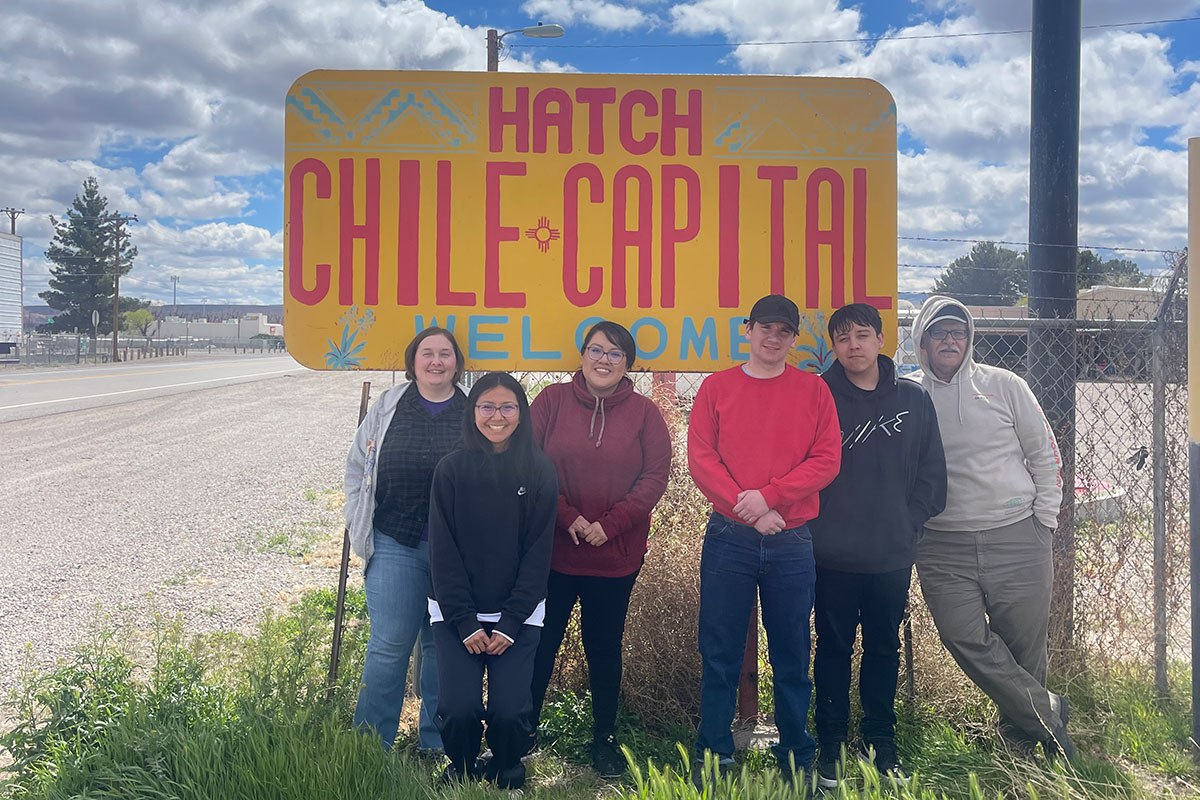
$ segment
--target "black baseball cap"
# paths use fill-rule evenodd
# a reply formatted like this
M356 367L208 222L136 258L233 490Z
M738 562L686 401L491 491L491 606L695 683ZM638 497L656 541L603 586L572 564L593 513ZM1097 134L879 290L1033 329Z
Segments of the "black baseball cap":
M782 323L790 327L793 332L798 332L799 324L799 311L795 303L783 295L773 294L760 298L753 306L749 316L743 322L748 323Z

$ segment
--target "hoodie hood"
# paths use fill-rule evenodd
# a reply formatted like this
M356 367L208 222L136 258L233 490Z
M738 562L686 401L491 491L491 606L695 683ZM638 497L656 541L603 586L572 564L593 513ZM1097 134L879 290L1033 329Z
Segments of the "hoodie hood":
M576 400L591 410L592 414L588 437L598 449L601 446L606 422L606 408L611 408L622 403L635 393L632 381L626 376L621 378L612 394L602 397L592 394L588 387L582 370L577 370L571 379Z
M897 373L892 359L881 353L877 357L879 369L879 380L875 390L865 390L859 387L852 382L839 361L835 360L831 365L822 375L836 398L843 398L848 400L860 397L881 397L895 391L897 387Z
M912 337L920 367L924 376L939 383L946 384L956 383L974 366L973 353L973 342L975 331L974 321L966 307L955 299L943 296L933 295L925 301L913 322ZM966 322L968 334L963 362L949 381L943 381L934 375L922 344L923 336L934 320L943 315L946 310L951 307L959 309Z

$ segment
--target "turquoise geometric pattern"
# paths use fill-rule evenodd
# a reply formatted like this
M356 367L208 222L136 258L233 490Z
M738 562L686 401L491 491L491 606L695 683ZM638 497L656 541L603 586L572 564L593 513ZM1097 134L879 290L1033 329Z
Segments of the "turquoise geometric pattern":
M896 106L887 92L786 89L755 89L720 87L713 92L716 127L712 129L712 144L728 158L760 158L766 156L827 159L850 158L861 160L895 160ZM737 109L732 115L722 118L719 111L722 107Z
M432 151L473 149L477 140L477 109L462 110L456 105L449 92L439 87L421 86L361 86L308 84L297 88L287 97L286 110L304 124L316 142L302 144L290 135L286 149L318 149ZM474 87L453 87L454 93L471 98ZM352 116L343 109L350 104L359 108ZM361 103L365 91L368 102Z

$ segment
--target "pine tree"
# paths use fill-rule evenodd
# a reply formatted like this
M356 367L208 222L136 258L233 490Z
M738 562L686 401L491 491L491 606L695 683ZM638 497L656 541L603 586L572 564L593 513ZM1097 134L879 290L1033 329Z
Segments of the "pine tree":
M935 282L934 292L953 297L967 305L1012 305L1027 291L1028 273L1025 254L998 245L993 242L979 242L974 245L969 255L956 258Z
M37 295L58 312L51 323L39 326L39 332L92 331L92 311L99 311L99 334L112 333L113 273L117 212L107 210L108 199L101 195L97 178L89 177L83 183L83 194L76 196L64 219L60 220L51 215L50 219L56 233L44 256L53 263L49 289ZM131 270L138 251L130 242L126 228L121 239L119 263L122 277ZM120 308L123 312L143 307L145 303L132 297L121 297Z
M1142 272L1136 262L1117 258L1102 260L1090 250L1079 251L1077 263L1077 284L1079 289L1085 289L1097 285L1129 287L1140 287L1149 286L1152 279L1150 275Z

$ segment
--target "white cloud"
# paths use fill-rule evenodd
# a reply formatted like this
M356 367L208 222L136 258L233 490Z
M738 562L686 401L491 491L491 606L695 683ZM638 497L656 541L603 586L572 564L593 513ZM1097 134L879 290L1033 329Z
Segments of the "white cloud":
M670 12L673 31L688 35L722 34L731 42L769 42L856 38L860 33L861 14L856 8L840 8L837 0L758 0L752 3L741 0L697 0L675 5ZM744 71L781 73L812 72L828 68L861 55L864 46L855 42L835 44L791 45L742 45L736 48L732 57Z
M521 7L524 13L548 23L570 24L581 23L606 31L625 31L653 27L658 21L657 17L643 11L634 4L606 2L602 0L526 0ZM640 5L650 5L644 0Z

